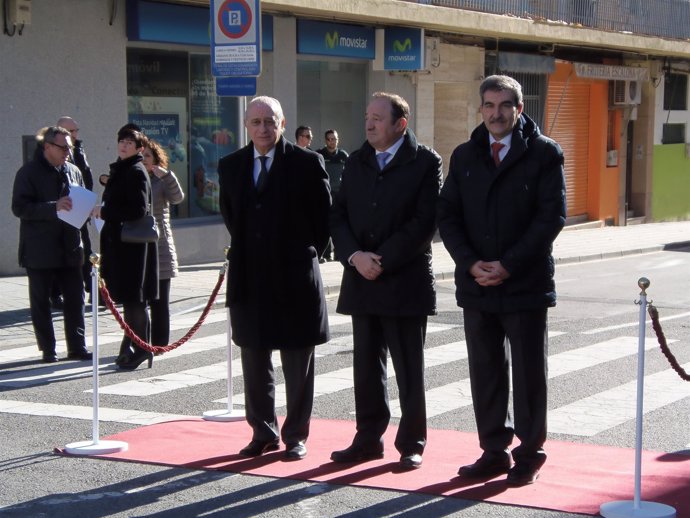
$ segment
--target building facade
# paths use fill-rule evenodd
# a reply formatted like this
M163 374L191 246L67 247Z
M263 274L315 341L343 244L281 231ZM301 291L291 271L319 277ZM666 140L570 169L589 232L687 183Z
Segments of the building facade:
M421 142L433 146L446 160L480 121L478 87L484 76L503 72L518 78L525 89L525 111L538 122L543 132L559 141L565 150L569 222L600 221L614 225L690 218L690 143L689 124L690 27L676 21L690 17L690 2L682 0L635 1L447 0L266 0L261 2L261 74L256 80L256 93L274 96L282 102L287 120L287 137L293 139L296 126L309 125L314 133L313 148L321 147L326 129L337 129L341 147L351 152L365 141L363 116L369 95L378 90L397 91L411 103L411 126ZM32 0L29 13L12 13L6 18L0 55L2 103L0 110L7 129L1 136L0 173L10 187L17 169L31 154L34 133L66 114L76 118L95 175L105 172L116 157L116 132L125 122L135 122L166 147L187 195L185 203L175 208L173 226L182 264L221 260L229 239L219 215L216 161L245 142L241 118L246 98L218 96L210 62L209 0L151 1ZM7 203L0 210L0 225L6 244L0 251L0 275L20 274L16 256L19 224Z

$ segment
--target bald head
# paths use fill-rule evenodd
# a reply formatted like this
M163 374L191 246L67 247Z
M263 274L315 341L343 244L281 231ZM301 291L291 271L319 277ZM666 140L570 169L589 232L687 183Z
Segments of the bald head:
M56 126L65 128L69 131L72 139L74 141L78 139L78 135L79 127L76 121L72 118L68 116L62 116L57 120Z

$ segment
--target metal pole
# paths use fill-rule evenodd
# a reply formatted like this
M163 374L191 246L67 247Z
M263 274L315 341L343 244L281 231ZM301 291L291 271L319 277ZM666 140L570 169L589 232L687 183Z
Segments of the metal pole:
M640 305L639 317L638 338L637 400L636 421L634 497L632 501L624 500L604 503L600 507L600 515L605 518L676 518L675 508L664 504L647 501L641 501L640 497L641 491L642 428L644 387L644 370L647 298L646 289L650 286L650 281L643 277L638 280L638 285L641 289L640 301L635 303Z
M203 420L228 422L241 420L245 419L245 414L234 410L232 401L233 395L232 364L232 333L230 308L226 309L227 362L227 406L226 410L214 410L203 412ZM229 265L228 254L231 248L227 246L224 250L226 259L225 264L226 275L229 271Z
M92 329L92 350L93 358L92 362L93 372L93 396L92 400L93 410L93 444L99 444L99 355L98 332L98 296L99 256L92 260L91 281Z
M637 392L636 421L635 462L635 473L634 500L633 509L640 510L641 476L642 435L643 431L642 427L643 413L644 385L645 338L646 332L646 321L647 299L646 290L649 286L650 282L647 278L642 278L637 282L641 289L639 305L638 346Z
M98 333L98 298L99 272L100 256L94 253L90 255L89 259L92 264L92 269L91 273L92 279L92 318L93 340L93 357L92 361L93 369L93 406L92 441L83 441L71 443L65 446L65 452L69 454L78 455L101 455L126 451L128 450L128 443L121 441L101 441L99 437L99 356Z

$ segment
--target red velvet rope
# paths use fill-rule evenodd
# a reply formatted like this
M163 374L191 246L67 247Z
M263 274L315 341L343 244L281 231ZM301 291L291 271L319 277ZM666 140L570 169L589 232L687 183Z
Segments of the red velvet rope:
M99 289L102 299L128 337L139 347L143 350L159 354L173 350L177 348L189 340L196 332L204 322L213 305L224 280L227 266L224 264L219 273L218 280L205 307L197 321L183 337L171 344L164 346L156 346L146 342L136 335L124 320L111 297L103 279L99 279Z
M684 381L690 381L690 375L682 368L669 348L664 334L658 319L658 310L651 304L648 305L648 312L652 321L652 326L657 336L658 341L663 354L664 354L672 367Z

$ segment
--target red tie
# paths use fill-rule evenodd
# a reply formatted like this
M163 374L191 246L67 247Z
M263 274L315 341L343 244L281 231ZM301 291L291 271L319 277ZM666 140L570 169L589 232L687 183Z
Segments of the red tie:
M501 160L499 157L499 154L501 150L505 145L499 142L494 142L491 144L492 156L497 167L500 164Z

